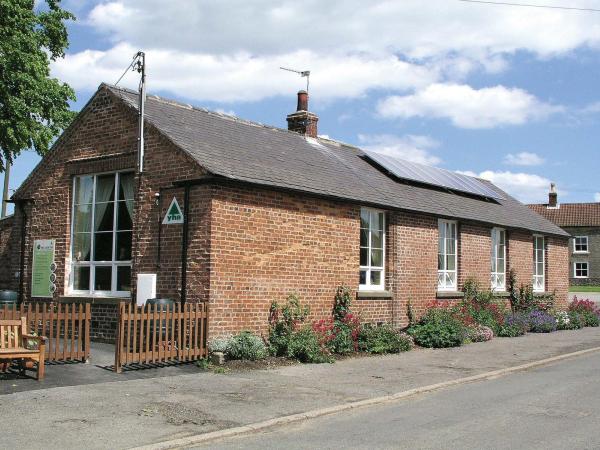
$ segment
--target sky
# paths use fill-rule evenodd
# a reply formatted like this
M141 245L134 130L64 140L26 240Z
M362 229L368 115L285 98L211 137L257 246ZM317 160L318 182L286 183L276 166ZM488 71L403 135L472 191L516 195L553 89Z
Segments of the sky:
M319 134L386 154L489 179L523 202L546 203L550 182L557 184L560 202L600 202L599 158L600 82L600 12L511 6L450 0L357 1L215 0L115 0L103 1L63 0L62 5L78 18L68 24L70 44L66 57L51 64L51 74L70 84L78 93L73 109L80 110L102 82L115 83L139 49L147 52L148 92L266 124L286 128L285 116L296 108L296 92L306 86L304 77L280 69L281 66L310 71L310 109L319 116ZM40 159L34 152L24 152L16 161L11 176L11 188L16 189ZM600 9L600 0L529 0L530 4ZM138 80L132 71L119 84L136 89Z

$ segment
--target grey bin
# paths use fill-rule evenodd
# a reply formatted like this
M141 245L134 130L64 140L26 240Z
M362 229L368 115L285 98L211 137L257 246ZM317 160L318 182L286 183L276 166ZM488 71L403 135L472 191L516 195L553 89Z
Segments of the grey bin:
M0 310L5 308L3 307L8 307L8 309L14 309L17 303L18 295L16 291L8 290L0 290Z
M174 309L175 301L171 299L165 298L154 298L146 300L146 305L157 305L157 311L173 311ZM165 319L161 320L159 326L163 336L163 338L166 334L167 328L167 324ZM150 329L154 331L154 321L150 321ZM146 310L150 311L150 307Z

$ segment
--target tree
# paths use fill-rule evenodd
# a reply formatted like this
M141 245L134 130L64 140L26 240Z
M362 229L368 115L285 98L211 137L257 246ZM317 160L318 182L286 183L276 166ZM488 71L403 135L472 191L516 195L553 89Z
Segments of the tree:
M0 172L4 170L4 161L10 162L24 149L32 149L41 155L46 154L54 138L69 125L75 114L70 110L68 102L75 99L75 92L71 87L50 76L50 62L63 57L68 44L68 35L65 24L66 20L75 20L74 15L60 7L60 0L46 0L46 5L36 8L33 0L0 0L0 151L4 157L0 162Z

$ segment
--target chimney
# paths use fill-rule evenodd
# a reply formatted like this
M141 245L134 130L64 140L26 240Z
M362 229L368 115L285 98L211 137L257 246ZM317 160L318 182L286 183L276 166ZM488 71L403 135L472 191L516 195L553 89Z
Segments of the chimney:
M297 108L296 112L292 113L287 116L288 130L296 132L309 137L316 138L317 136L317 128L318 116L315 114L308 111L308 93L302 89L297 95Z
M558 196L555 183L551 183L550 188L548 206L550 208L556 208L558 203Z

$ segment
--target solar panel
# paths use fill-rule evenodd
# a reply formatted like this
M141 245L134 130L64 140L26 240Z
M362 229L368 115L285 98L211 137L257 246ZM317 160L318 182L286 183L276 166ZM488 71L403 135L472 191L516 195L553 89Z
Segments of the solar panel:
M398 178L417 182L467 193L479 196L497 199L503 199L502 195L490 188L484 183L476 178L454 172L447 170L407 161L397 158L369 151L364 151L366 157L385 169Z

